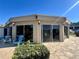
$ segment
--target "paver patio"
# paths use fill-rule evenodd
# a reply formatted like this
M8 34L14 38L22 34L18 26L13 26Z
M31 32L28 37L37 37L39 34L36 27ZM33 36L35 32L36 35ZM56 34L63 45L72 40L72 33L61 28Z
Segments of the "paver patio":
M70 36L70 39L67 39L63 42L59 42L49 43L45 43L45 44L48 48L50 52L51 56L50 54L50 59L79 59L79 37L74 37Z
M51 42L45 43L43 44L46 45L48 48L51 54L50 57L50 59L79 59L79 37L74 37L70 36L70 39L67 39L63 42L55 42L49 43ZM4 48L0 48L0 59L11 59L11 58L13 54L13 50L14 52L15 47L6 47Z

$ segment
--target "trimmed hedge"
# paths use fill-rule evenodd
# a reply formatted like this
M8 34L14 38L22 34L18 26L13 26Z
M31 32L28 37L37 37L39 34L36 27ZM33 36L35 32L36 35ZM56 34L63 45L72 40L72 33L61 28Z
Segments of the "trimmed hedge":
M23 44L19 46L16 48L13 56L12 59L49 59L49 56L50 54L48 50L44 45L40 44L26 43L27 44Z

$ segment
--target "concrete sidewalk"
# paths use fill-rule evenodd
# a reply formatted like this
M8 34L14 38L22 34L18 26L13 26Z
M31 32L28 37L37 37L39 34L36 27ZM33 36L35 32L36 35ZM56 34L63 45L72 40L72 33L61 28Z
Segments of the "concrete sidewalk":
M11 59L13 54L13 52L15 48L16 47L8 47L4 48L0 48L0 59Z
M11 59L15 48L14 45L6 43L3 43L1 40L0 42L0 59Z
M70 38L65 40L64 42L58 42L48 43L44 43L44 45L46 45L50 52L50 59L79 59L79 37L74 37L70 36Z

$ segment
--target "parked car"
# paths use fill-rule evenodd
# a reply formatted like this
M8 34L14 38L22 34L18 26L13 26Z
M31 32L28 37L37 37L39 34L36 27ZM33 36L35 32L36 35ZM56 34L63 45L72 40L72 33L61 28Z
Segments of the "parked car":
M75 33L75 31L70 29L71 34L72 33Z
M70 29L69 32L70 35L75 35L75 31Z
M76 37L77 36L79 36L79 29L75 30Z

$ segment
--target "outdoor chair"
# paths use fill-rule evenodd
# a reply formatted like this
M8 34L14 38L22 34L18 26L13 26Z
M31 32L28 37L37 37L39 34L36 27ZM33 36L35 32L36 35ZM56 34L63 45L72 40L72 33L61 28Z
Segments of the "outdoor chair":
M5 39L4 37L3 42L7 43L11 43L11 37L9 36L5 36Z
M24 39L24 36L23 35L19 35L18 38L17 37L14 41L13 39L13 44L18 45L22 44Z
M0 41L1 41L5 38L3 36L0 36Z

